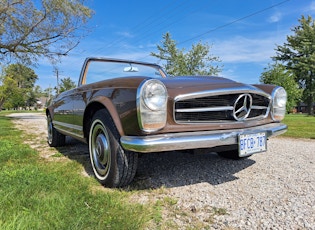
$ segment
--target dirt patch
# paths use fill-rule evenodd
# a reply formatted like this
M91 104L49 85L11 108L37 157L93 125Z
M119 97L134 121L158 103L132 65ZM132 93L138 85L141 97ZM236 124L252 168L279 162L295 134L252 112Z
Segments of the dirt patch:
M24 143L28 144L32 148L39 152L40 156L45 159L49 161L58 161L75 160L84 166L84 170L81 174L88 176L93 175L89 160L88 146L70 137L66 137L66 145L62 147L53 148L48 146L47 139L47 120L45 115L40 113L15 113L7 116L11 118L17 129L24 131L24 135L21 137L24 139Z

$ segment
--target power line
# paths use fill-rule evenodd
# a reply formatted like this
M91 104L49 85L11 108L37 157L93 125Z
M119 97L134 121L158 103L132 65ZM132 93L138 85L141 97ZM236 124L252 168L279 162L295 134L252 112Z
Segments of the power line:
M281 2L280 2L265 8L252 13L237 19L232 21L232 22L227 23L220 26L215 27L217 28L212 29L200 34L193 37L177 43L177 45L183 44L187 42L191 41L204 36L205 35L216 31L229 26L238 22L242 21L246 19L254 16L261 13L269 10L290 1L291 0L286 0ZM144 57L137 60L142 60L150 56L150 54L149 54Z
M283 4L291 0L286 0L279 3L275 4L263 9L250 14L243 17L237 19L233 21L217 27L195 36L189 39L182 41L176 44L182 44L196 39L202 37L207 34L211 33L218 30L229 26L238 22L246 19L261 13L269 10L273 8Z
M168 4L160 9L158 12L151 15L147 18L143 20L139 23L130 29L134 32L141 31L142 29L149 28L148 30L144 30L143 34L151 30L153 26L150 25L155 24L153 23L157 22L156 18L161 18L167 15L170 10L173 13L187 3L187 0L186 2L182 2L182 0L179 4L175 5L174 2ZM128 38L122 37L121 38L115 39L110 42L106 45L96 50L95 52L98 52L106 48L112 47L113 45L126 40Z
M173 16L178 16L173 11L173 15L171 15L160 22L157 23L157 26L160 26L160 28L155 27L151 27L149 30L145 31L147 34L143 36L141 36L141 38L137 40L136 44L137 44L149 37L153 34L160 31L179 23L181 21L185 19L184 17L171 21L169 21L169 19L175 17ZM197 8L193 9L192 7L193 6L187 6L191 9L193 10L190 11L186 11L188 12L185 16L187 15L188 16L196 12L201 8L204 8L204 5L200 4L199 5ZM147 32L151 31L150 32L150 33Z

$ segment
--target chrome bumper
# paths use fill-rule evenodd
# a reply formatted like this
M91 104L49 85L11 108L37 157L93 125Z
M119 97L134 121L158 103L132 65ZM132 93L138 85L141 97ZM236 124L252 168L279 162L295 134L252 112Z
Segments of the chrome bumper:
M124 149L132 151L144 153L153 152L158 152L167 151L188 149L207 148L211 148L220 146L233 145L238 145L238 136L241 134L251 133L266 132L268 138L274 136L282 134L287 131L287 125L280 123L272 123L265 125L242 129L225 130L213 131L205 131L177 133L163 134L158 135L142 136L122 136L120 140L122 145Z

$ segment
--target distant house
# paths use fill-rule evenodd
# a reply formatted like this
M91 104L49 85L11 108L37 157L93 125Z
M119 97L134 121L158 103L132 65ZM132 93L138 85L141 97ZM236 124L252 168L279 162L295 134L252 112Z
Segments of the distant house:
M37 99L36 106L37 109L43 109L47 107L50 99L48 98L50 97L41 97Z
M297 107L296 105L296 112L301 113L308 113L308 108L306 103L301 102ZM315 102L313 105L313 109L315 110Z

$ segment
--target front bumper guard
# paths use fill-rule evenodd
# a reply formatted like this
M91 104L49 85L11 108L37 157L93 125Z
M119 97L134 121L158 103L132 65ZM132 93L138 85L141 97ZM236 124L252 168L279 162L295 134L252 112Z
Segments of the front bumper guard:
M162 134L146 136L122 136L120 140L122 145L124 149L136 152L146 153L153 152L159 152L177 150L191 149L206 148L211 148L220 146L237 145L238 143L238 136L241 134L264 132L266 132L267 138L285 133L287 129L287 125L280 123L273 123L269 124L253 127L242 129L225 130L207 131L188 132L180 133L176 133Z

